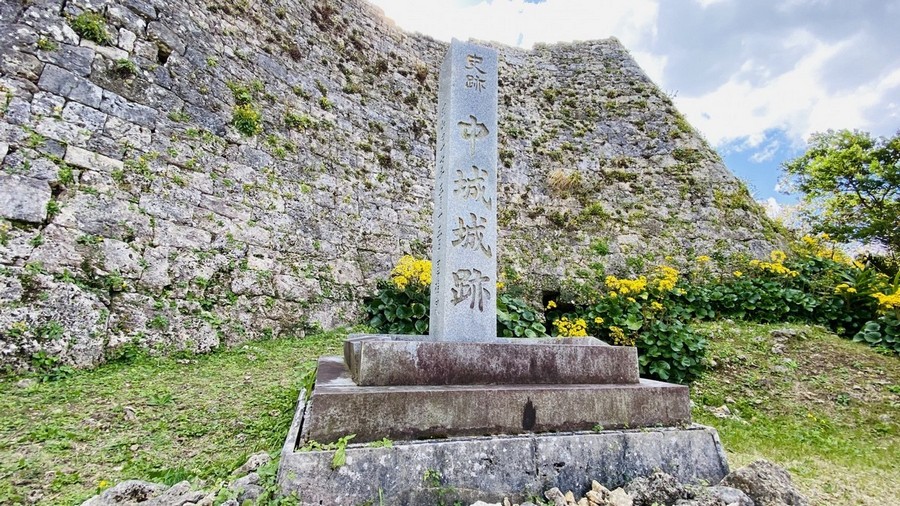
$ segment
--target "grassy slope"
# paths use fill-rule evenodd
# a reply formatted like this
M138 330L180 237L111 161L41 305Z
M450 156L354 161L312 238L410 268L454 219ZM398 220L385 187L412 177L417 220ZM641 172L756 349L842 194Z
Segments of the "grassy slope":
M767 458L786 466L813 504L883 505L896 503L896 484L900 482L900 360L895 356L880 356L864 345L843 340L818 328L799 326L714 323L701 326L701 331L710 336L712 356L717 363L716 369L692 386L695 421L717 427L734 469L758 458ZM772 353L774 342L769 331L789 327L803 334L787 341L783 355ZM713 416L708 408L724 405L730 408L733 417L722 419Z
M298 340L276 340L249 344L241 348L192 359L142 359L132 364L112 364L62 380L21 388L14 385L19 378L0 380L0 505L39 497L42 504L74 504L95 493L100 483L135 478L172 483L186 478L207 486L223 479L251 453L261 450L277 451L289 424L301 379L317 355L338 353L343 334L336 332ZM734 468L762 456L787 466L814 504L891 504L895 483L900 482L900 359L876 355L870 349L803 326L807 337L788 342L784 356L771 354L770 330L781 326L711 324L701 326L701 331L711 336L712 353L719 366L692 387L697 421L718 427ZM705 406L719 406L726 402L736 417L722 420L711 415Z
M14 504L30 497L41 497L40 504L75 504L96 493L102 482L114 484L129 477L172 484L185 478L212 484L224 478L253 452L279 450L291 421L302 376L311 369L317 355L338 353L345 334L335 332L297 340L285 339L251 343L236 349L188 359L141 359L132 364L111 364L58 381L43 383L24 389L15 386L17 379L0 380L0 504Z

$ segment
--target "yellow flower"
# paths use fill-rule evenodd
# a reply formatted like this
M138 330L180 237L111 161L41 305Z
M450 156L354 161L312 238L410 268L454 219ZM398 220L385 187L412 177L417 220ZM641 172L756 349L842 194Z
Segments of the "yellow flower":
M587 325L586 321L581 318L577 318L571 321L567 316L553 321L553 325L557 330L558 337L586 337L587 335L586 329Z
M896 293L889 295L879 292L873 294L871 295L879 301L879 310L886 312L890 310L900 310L900 290Z
M647 285L647 279L644 275L634 280L626 279L620 279L613 276L606 276L605 283L610 291L610 297L614 293L618 292L620 295L639 294L645 290Z
M431 272L432 266L430 261L426 259L417 259L409 255L402 256L392 271L392 281L398 289L403 290L409 287L417 289L423 289L429 287L431 283Z
M650 304L650 310L656 312L660 312L664 310L664 305L657 301L652 301Z
M556 301L550 300L547 304L546 308L549 310L549 309L553 309L557 307Z
M653 276L655 287L658 290L664 292L672 291L677 283L679 275L678 270L669 266L661 265L663 266L658 266Z
M609 326L610 335L614 345L621 346L634 346L634 339L626 336L623 329L617 326Z
M734 277L738 278L743 276L743 273L740 271L734 271L733 274Z
M601 317L595 317L594 319L594 323L598 325L601 325L604 321L605 320Z
M710 262L712 258L706 255L701 255L696 257L696 262L701 264Z
M498 291L502 290L504 288L505 284L503 282L499 282L499 280L496 284L496 287Z
M790 269L783 265L783 262L786 258L785 253L779 250L773 250L770 255L772 262L765 262L758 260L752 260L748 263L751 267L778 275L791 277L795 277L799 275L799 272Z

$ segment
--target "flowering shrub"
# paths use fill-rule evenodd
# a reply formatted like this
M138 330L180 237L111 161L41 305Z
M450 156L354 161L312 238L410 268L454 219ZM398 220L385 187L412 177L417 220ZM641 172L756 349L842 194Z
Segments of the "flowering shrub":
M673 306L672 297L679 283L679 272L675 268L663 265L658 267L647 276L639 276L633 279L609 276L605 278L599 299L589 305L576 305L576 309L565 314L554 311L558 304L548 305L548 319L553 321L556 336L568 335L574 325L580 335L592 335L618 346L634 346L638 347L641 375L685 384L703 371L707 342L678 318L686 313ZM581 333L581 328L572 322L585 323L589 321L593 323Z
M688 325L694 319L734 318L767 323L794 321L825 325L840 335L900 354L900 274L891 282L882 274L836 250L827 236L807 236L792 248L791 255L779 250L773 251L767 261L753 260L721 269L710 256L697 256L692 270L683 273L668 265L659 265L646 274L631 278L607 275L583 295L588 301L548 301L542 315L526 302L507 293L497 294L498 335L509 337L545 337L548 333L543 321L549 321L552 336L567 337L595 336L612 344L638 347L641 374L664 380L685 383L690 381L704 370L707 342ZM427 333L431 263L404 256L393 271L391 281L379 284L379 292L367 304L371 325L381 332L419 334Z
M412 334L423 335L428 333L429 323L430 290L432 265L428 259L418 259L408 255L402 257L392 271L390 280L379 282L376 294L365 302L365 307L368 317L368 324L378 332L396 334ZM525 301L506 293L499 293L497 299L497 335L505 337L547 337L546 327L543 322L543 315L536 311ZM497 283L498 293L503 287L503 283Z
M392 271L390 281L379 281L377 295L366 301L365 309L369 317L368 324L380 332L396 334L427 334L429 322L430 287L431 279L431 261L423 259L417 259L411 256L403 256Z

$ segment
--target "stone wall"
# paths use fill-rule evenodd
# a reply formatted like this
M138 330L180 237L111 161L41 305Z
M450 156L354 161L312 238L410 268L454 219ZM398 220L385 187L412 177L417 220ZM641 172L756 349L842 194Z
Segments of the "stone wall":
M403 253L427 255L429 249L437 69L447 44L400 31L375 8L358 0L285 1L221 0L6 0L0 4L0 366L13 369L69 364L88 367L128 351L130 345L162 351L204 351L254 338L302 334L311 327L347 324L359 320L360 301ZM764 254L779 237L742 186L617 42L611 40L538 47L531 51L500 47L500 265L507 278L525 280L535 294L596 272L602 264L610 272L636 271L671 254L676 262L703 252ZM72 27L84 12L100 13L109 40L102 45L80 37ZM245 122L244 135L231 123L242 112Z

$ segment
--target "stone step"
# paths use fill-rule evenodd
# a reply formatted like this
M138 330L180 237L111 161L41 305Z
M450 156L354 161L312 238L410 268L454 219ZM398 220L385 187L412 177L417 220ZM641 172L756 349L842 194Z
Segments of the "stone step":
M572 384L635 384L639 381L637 348L610 346L594 338L526 339L498 338L490 341L474 342L452 341L428 341L426 336L353 335L345 341L345 360L353 380L359 386L413 385Z
M542 497L542 491L555 487L582 495L590 488L591 480L596 480L610 488L620 487L637 477L649 475L658 470L671 474L684 483L717 483L730 471L716 429L695 425L684 428L661 428L483 437L463 437L422 441L396 441L389 447L370 447L354 438L345 451L345 464L336 470L332 468L334 451L300 451L298 444L301 427L308 418L308 404L301 392L296 412L281 454L277 481L283 494L298 494L303 505L345 506L352 504L448 504L458 501L468 505L477 500L501 501L504 496L515 502L523 502L532 496Z
M341 357L324 357L319 360L316 381L301 434L303 441L331 442L350 434L356 434L354 441L363 442L388 438L396 440L467 436L621 428L632 428L681 425L691 423L688 387L643 379L635 384L490 385L356 386Z

